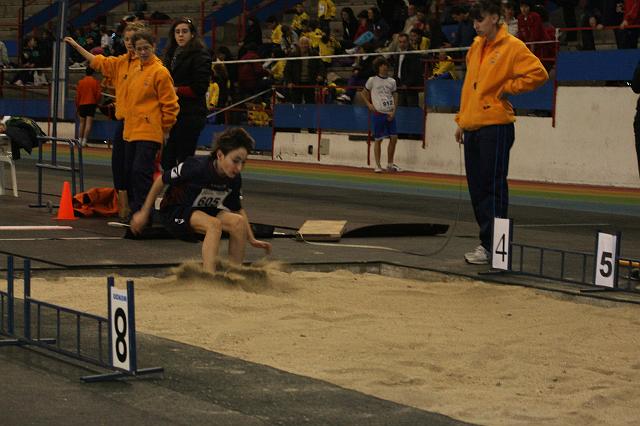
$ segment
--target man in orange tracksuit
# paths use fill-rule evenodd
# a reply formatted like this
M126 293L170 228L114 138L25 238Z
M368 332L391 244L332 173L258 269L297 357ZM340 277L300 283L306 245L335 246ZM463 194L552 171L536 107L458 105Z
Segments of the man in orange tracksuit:
M85 147L91 131L92 123L97 105L101 97L100 85L97 79L93 77L94 70L91 68L86 68L86 76L77 83L75 102L80 122L79 135L81 145Z
M472 264L489 264L490 250L493 231L493 221L495 217L506 218L508 209L508 192L507 179L509 160L509 152L514 141L514 111L506 97L534 90L548 81L548 75L538 58L519 40L508 33L506 26L500 24L501 0L481 0L474 5L471 14L474 20L474 28L478 34L466 56L467 73L463 85L459 112L456 117L458 127L455 134L456 141L464 144L465 164L468 186L476 220L480 227L480 245L472 252L465 254L465 260Z

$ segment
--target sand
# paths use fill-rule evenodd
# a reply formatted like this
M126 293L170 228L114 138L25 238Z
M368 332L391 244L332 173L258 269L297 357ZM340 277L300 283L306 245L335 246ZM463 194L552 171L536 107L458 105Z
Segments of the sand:
M199 273L189 264L167 278L135 278L137 330L332 383L378 397L471 422L493 425L578 425L597 424L634 425L640 423L640 306L598 301L513 286L496 285L443 276L432 282L416 281L340 271L330 273L284 272L272 267L265 273L254 269L246 279L234 272L215 278ZM93 278L68 278L51 281L34 278L32 296L106 316L105 280ZM117 281L123 287L125 278Z

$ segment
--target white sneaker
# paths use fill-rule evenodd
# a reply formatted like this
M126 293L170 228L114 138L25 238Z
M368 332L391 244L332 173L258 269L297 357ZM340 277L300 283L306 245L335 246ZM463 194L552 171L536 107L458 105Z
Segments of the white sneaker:
M377 173L382 173L383 171L382 167L378 166L377 165L374 169L374 172Z
M345 49L345 52L348 54L352 54L356 53L358 48L356 47L353 48Z
M387 171L390 172L401 172L402 170L400 167L395 164L389 164L387 167Z
M490 255L489 251L485 249L482 245L479 245L473 252L469 252L464 255L465 261L470 264L480 265L484 265L489 264L490 260Z

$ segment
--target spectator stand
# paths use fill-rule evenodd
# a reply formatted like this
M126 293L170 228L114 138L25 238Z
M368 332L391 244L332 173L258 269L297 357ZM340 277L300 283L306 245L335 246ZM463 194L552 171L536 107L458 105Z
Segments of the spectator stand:
M560 40L562 36L571 33L579 32L582 37L582 45L578 47L581 50L610 50L618 48L623 49L624 47L616 45L616 41L615 32L624 32L628 30L640 29L640 25L629 25L622 29L618 26L608 26L598 25L595 27L565 27L556 29L556 39ZM589 42L585 46L585 37L590 37Z
M215 7L213 12L203 18L201 26L203 35L211 30L211 47L215 48L217 45L217 28L235 18L239 16L239 21L237 37L237 41L240 41L244 35L246 24L247 16L255 16L258 21L265 21L269 16L281 14L285 10L295 5L298 1L290 0L235 0Z

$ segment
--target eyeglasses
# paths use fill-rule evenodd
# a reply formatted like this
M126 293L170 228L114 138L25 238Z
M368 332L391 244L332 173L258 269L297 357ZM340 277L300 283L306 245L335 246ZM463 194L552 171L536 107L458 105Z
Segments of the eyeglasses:
M135 49L136 52L144 52L153 50L153 46L149 45L144 45L146 46L136 46Z

